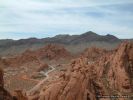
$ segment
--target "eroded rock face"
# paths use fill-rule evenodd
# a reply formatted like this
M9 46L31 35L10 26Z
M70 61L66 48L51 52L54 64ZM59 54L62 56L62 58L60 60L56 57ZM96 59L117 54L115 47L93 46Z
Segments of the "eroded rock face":
M85 49L83 53L80 55L89 59L89 60L93 60L93 61L97 59L102 56L108 52L107 50L94 47L89 48Z
M3 74L3 72L1 68L0 69L0 100L13 100L13 99L9 92L7 92L4 88Z
M108 73L108 77L112 77L113 75L113 79L109 78L109 84L113 85L111 86L113 87L121 92L126 92L124 93L133 92L133 85L132 87L133 83L132 81L133 79L133 43L124 43L122 44L121 44L119 48L116 52L112 58L112 62L110 66L111 66L109 71Z
M29 97L32 97L36 96L36 99L34 98L31 99L34 100L106 100L105 99L98 97L106 95L112 96L113 95L117 95L121 96L126 94L124 93L133 93L132 74L133 74L132 70L133 66L133 44L131 43L126 42L121 44L117 50L112 51L105 54L100 58L96 61L92 63L87 63L89 62L88 58L82 57L72 61L68 68L67 72L62 73L56 81L52 82L48 85L43 87L39 92ZM118 98L118 100L125 100L122 98ZM109 98L105 98L108 100L112 100Z

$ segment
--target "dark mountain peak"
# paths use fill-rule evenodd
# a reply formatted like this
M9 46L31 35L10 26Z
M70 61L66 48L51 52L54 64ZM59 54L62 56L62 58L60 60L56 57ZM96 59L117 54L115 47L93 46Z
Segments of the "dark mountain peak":
M94 32L90 31L86 32L80 35L83 36L97 36L99 35Z
M83 42L87 42L85 43L92 41L96 41L100 36L101 38L101 36L91 31L84 33L80 35L77 35L79 36L75 38L72 42L74 44L82 43Z
M112 35L108 34L109 35L106 35L102 36L104 35L99 35L94 32L90 31L87 32L80 35L77 36L79 37L77 37L73 40L70 42L74 44L84 43L88 43L93 41L94 42L98 42L96 41L101 42L99 41L105 42L109 42L107 43L112 42L110 43L115 42L119 42L120 40L116 37Z
M118 41L119 40L116 36L109 34L105 35L104 38L107 38L105 39L109 40L113 42L114 41Z

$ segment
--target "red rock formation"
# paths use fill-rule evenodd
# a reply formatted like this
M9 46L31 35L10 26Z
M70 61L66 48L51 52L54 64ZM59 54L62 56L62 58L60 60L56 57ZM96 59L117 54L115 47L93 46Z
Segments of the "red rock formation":
M39 57L40 58L52 60L54 59L57 60L61 58L67 59L65 58L71 57L71 55L63 46L54 44L49 44L45 46L45 47L40 49L36 51L36 53Z
M90 60L95 60L102 56L103 55L108 52L107 50L94 47L89 48L85 49L83 53L80 55L87 58Z
M28 100L28 99L25 93L24 94L22 90L15 90L13 94L13 99L16 100Z
M13 99L9 92L7 92L4 88L3 74L3 72L1 68L0 69L0 100L13 100Z
M133 77L133 43L128 43L124 42L126 43L121 44L119 48L116 52L111 59L113 59L109 62L111 62L110 65L111 66L109 71L108 72L108 77L113 77L113 79L111 78L109 78L109 84L113 85L111 86L113 87L119 91L122 92L133 92L133 85L132 81Z
M95 96L90 90L91 82L90 76L91 71L88 70L87 59L81 58L79 59L78 59L72 62L71 67L68 71L69 72L67 72L60 76L60 79L53 83L52 83L48 86L43 88L43 89L40 93L40 95L39 100L66 100L64 99L69 100L87 100L87 98L90 98L92 100L94 100ZM93 92L93 89L92 90ZM88 94L88 97L87 96Z
M20 66L27 63L34 62L35 62L41 65L41 64L40 60L45 59L52 60L67 59L71 58L72 57L70 53L62 46L53 44L48 44L50 45L47 45L43 48L41 48L35 51L27 50L23 53L22 54L15 57L9 58L0 59L0 65L8 67L13 67Z
M2 66L9 67L17 67L22 65L25 64L32 62L35 62L40 64L40 62L36 55L31 51L27 50L25 52L20 55L13 57L9 58L5 58L1 59L1 62Z
M93 63L87 63L89 62L88 58L82 57L77 59L73 61L72 62L68 68L68 70L60 75L60 76L56 81L52 82L48 85L43 87L42 90L37 90L41 92L39 92L35 94L37 99L32 98L32 100L105 100L105 99L98 97L107 95L110 96L117 95L121 96L126 94L124 93L129 93L127 94L133 93L133 82L132 84L133 74L132 70L133 64L133 43L124 42L126 43L122 43L118 49L111 52L105 54L99 59ZM118 98L118 100L124 100L124 98ZM106 100L110 100L111 100L111 98L106 98ZM34 96L29 96L31 97L35 96L33 95Z

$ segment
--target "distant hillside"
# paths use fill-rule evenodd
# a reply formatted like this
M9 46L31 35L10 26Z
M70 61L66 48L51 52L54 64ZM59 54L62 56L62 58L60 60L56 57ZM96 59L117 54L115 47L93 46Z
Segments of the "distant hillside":
M92 46L102 47L110 49L115 47L123 40L121 40L116 37L112 35L108 35L110 34L104 36L100 35L97 34L91 31L84 33L80 35L58 35L54 37L48 38L50 37L46 38L39 39L35 38L23 39L17 40L13 40L9 39L5 40L0 40L0 55L2 56L15 54L23 52L27 49L37 49L44 46L45 45L50 43L61 44L65 46L68 50L74 53L79 52L80 52L86 48Z

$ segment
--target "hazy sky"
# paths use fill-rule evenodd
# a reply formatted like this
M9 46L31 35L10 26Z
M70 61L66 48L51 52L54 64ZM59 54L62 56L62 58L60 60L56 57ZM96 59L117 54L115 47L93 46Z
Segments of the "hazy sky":
M36 37L41 38L49 36L53 36L57 34L79 34L83 33L87 31L93 31L102 35L108 34L112 34L120 38L133 38L133 0L0 0L0 39L11 38L15 39L32 37Z

